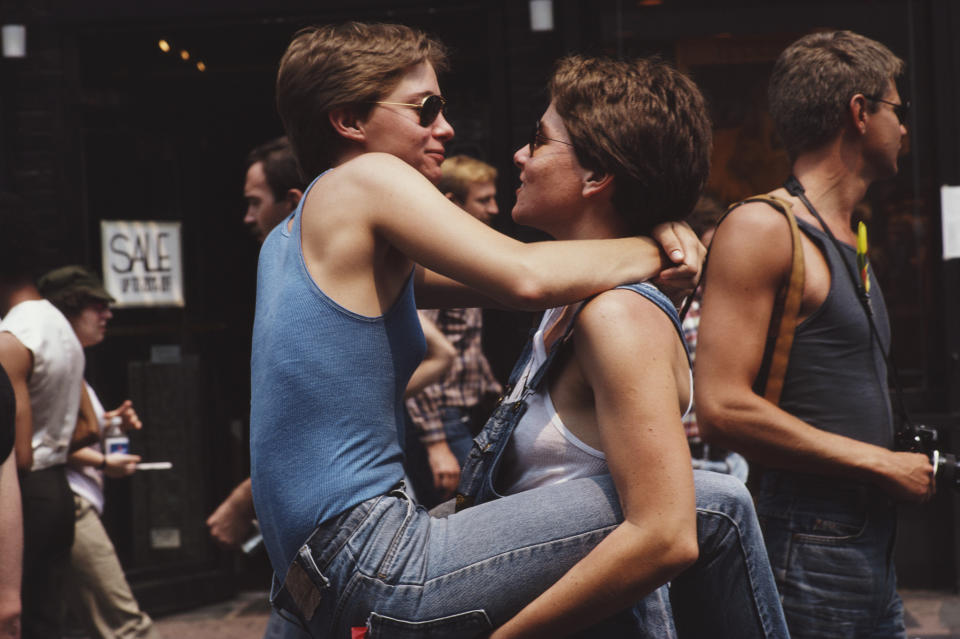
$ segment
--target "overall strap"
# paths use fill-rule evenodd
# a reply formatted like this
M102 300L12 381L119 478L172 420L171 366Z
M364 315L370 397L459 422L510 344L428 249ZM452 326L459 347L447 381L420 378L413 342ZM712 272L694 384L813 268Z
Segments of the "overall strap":
M535 372L527 378L525 385L524 395L537 391L545 378L562 347L569 339L572 334L577 317L587 303L592 297L577 303L569 320L561 336L557 338L551 346L550 350L545 360Z

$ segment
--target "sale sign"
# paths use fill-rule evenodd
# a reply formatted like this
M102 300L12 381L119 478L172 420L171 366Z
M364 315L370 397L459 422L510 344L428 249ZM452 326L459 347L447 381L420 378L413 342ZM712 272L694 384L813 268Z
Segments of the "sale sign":
M181 223L165 221L127 221L105 220L101 222L101 232L104 285L107 290L116 300L114 307L184 306L181 249Z

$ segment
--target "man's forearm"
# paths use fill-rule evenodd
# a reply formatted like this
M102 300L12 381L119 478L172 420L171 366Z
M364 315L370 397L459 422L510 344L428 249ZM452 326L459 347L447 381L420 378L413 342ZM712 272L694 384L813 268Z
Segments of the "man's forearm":
M697 398L698 423L704 439L741 453L749 459L768 467L820 475L844 477L877 485L896 497L904 499L922 499L932 494L931 467L925 457L919 454L893 452L882 447L823 430L806 423L751 392L747 395L726 390L717 392L724 399L716 400L708 383L701 385Z

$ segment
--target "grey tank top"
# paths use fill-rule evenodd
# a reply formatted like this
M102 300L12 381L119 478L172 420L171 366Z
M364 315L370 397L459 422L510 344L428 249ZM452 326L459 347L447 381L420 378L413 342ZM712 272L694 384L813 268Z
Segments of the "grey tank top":
M850 277L844 270L857 272L855 248L841 243L839 251L821 229L798 218L799 227L820 249L827 261L831 277L829 293L821 306L797 326L779 406L789 413L820 429L887 448L892 448L893 426L885 362ZM882 293L871 268L870 300L883 352L889 352L890 332L887 312Z

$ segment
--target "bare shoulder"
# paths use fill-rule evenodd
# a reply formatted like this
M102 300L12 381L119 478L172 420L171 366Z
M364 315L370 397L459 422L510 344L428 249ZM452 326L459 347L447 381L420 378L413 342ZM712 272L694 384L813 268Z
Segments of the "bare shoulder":
M768 204L761 202L749 202L732 210L718 227L710 248L710 271L714 273L719 269L725 270L732 266L737 270L744 269L779 276L789 267L792 242L789 223L785 216Z
M12 380L19 378L27 378L32 367L32 352L9 331L0 331L0 363Z
M576 336L582 335L590 343L597 341L610 344L615 348L643 347L647 353L652 348L666 352L674 350L674 343L679 337L673 324L668 315L651 300L633 291L626 289L613 289L599 294L587 303L578 317Z

